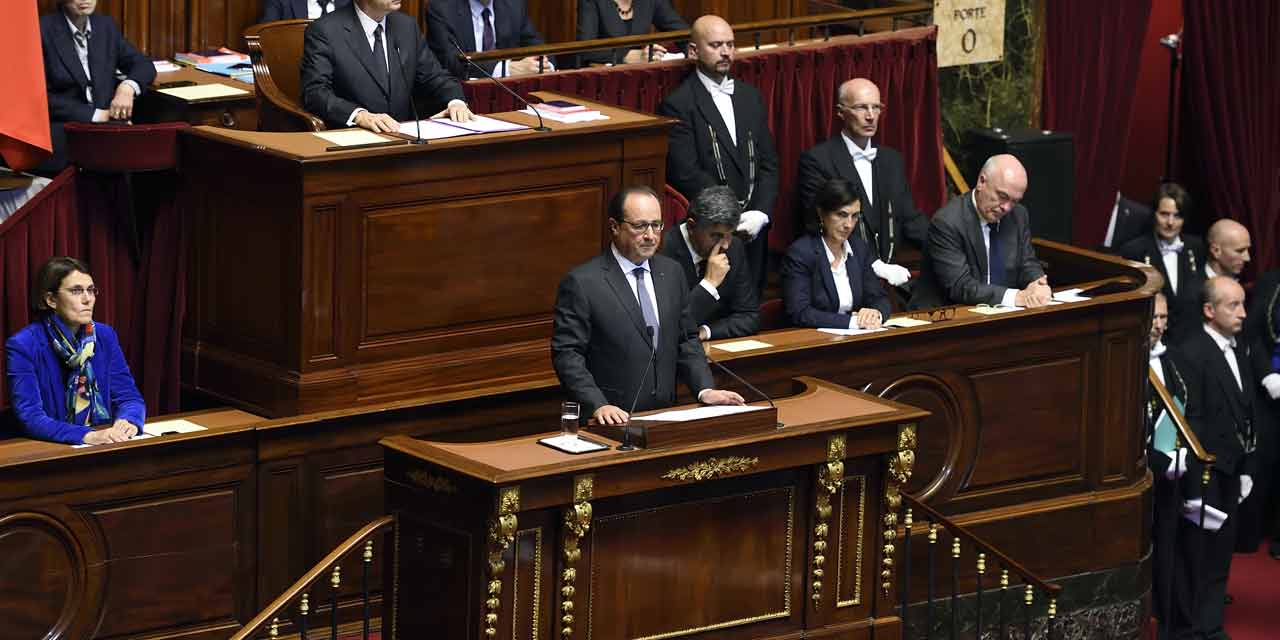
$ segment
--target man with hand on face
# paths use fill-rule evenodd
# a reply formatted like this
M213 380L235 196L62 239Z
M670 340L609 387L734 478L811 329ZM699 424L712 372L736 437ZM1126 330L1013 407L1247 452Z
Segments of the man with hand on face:
M839 88L835 114L845 124L839 134L804 152L800 157L798 177L799 206L804 220L813 209L815 193L831 178L840 177L858 186L862 197L860 221L855 233L871 249L875 274L895 287L908 283L911 274L906 268L894 263L898 247L907 244L923 250L927 240L929 221L915 206L906 176L903 158L896 149L872 145L884 107L878 86L864 78L856 78L843 83Z
M754 87L730 76L735 51L734 32L727 22L715 15L705 15L696 20L691 29L688 57L696 61L696 69L658 106L658 114L679 120L668 134L667 181L691 201L708 186L727 185L732 189L744 211L737 231L747 237L745 250L757 295L763 290L767 276L767 230L778 192L778 160L761 93Z
M475 118L465 103L461 86L443 70L420 33L415 20L399 11L401 0L354 0L352 4L327 14L311 23L306 30L300 71L303 102L307 110L321 118L329 128L359 127L381 133L399 132L399 123L414 119L413 99L417 94L444 108L436 116L447 115L453 121L465 122Z
M983 166L974 189L953 199L935 214L931 222L923 270L924 276L912 291L910 306L915 309L952 304L982 304L1025 307L1037 307L1047 304L1052 295L1042 266L1036 256L1031 241L1028 211L1019 203L1027 188L1028 180L1024 167L1014 156L1005 154L990 157Z
M566 394L601 424L626 424L633 401L638 411L675 405L677 377L681 378L701 403L715 405L743 405L743 398L735 392L716 389L687 304L689 289L681 266L665 256L656 254L663 225L658 197L649 187L629 187L619 192L609 203L609 225L612 241L604 253L571 270L560 283L556 298L551 346L553 365Z
M758 297L750 277L741 243L734 241L734 229L739 225L740 209L733 191L725 185L705 188L691 203L685 221L665 232L660 252L674 260L683 268L687 282L693 283L687 300L693 320L699 327L699 338L703 340L731 338L753 335L759 330L759 308Z
M1210 227L1207 236L1209 258L1204 267L1204 278L1212 278L1220 275L1239 280L1250 259L1251 238L1248 229L1236 221L1224 218L1217 221Z

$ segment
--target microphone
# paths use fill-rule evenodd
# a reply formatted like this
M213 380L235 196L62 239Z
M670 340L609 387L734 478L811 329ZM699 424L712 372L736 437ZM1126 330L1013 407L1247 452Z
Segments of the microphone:
M401 57L399 44L397 42L393 47L396 54L398 66L408 94L412 112L415 120L416 132L416 137L411 143L421 145L427 144L427 140L423 139L421 135L421 120L416 109L416 105L413 95L413 86L408 82L408 78Z
M708 357L707 362L714 365L724 372L759 396L766 400L772 408L776 411L776 406L772 400L771 397L761 391L753 385L733 372L723 364ZM778 429L786 425L780 421L776 423Z
M638 403L638 399L644 386L644 382L656 360L657 346L655 343L641 379L637 384L637 388L628 415L628 424L623 426L624 432L624 442L616 449L620 451L629 451L637 449L631 441L631 431L629 423L631 414L633 414ZM646 324L646 331L652 344L654 337L654 327ZM656 379L655 381L655 394L656 392Z
M454 35L449 32L448 37L450 42L468 65L477 70L486 78L511 95L531 110L538 119L538 126L534 130L540 132L551 132L550 128L546 127L540 112L528 101L499 81L489 72L471 60Z

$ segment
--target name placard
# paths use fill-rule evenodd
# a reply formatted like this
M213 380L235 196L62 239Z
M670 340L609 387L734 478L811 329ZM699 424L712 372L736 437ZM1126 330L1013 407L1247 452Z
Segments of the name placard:
M1003 56L1004 42L1006 0L934 0L934 22L938 27L937 53L939 68L1000 60Z

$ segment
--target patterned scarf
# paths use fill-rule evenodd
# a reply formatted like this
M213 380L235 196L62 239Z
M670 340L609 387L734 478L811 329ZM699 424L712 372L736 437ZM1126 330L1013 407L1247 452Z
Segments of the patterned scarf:
M74 343L67 337L61 325L52 314L47 314L43 321L53 349L67 370L66 395L67 420L74 424L87 426L110 421L110 416L104 404L90 360L95 353L96 339L93 322L85 325L78 340Z

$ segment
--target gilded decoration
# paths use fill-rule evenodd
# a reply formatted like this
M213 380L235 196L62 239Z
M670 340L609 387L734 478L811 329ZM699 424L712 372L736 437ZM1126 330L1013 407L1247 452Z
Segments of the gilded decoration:
M487 638L496 638L502 586L502 575L505 570L504 554L514 540L518 524L516 513L519 509L520 492L518 487L503 487L499 492L495 506L495 517L490 521L488 531L488 560L489 580L487 586L487 596L485 604L484 633Z
M593 510L589 500L593 497L594 475L587 474L575 477L573 491L573 504L564 510L563 557L563 568L560 575L561 602L560 607L560 639L568 640L573 637L575 620L574 603L576 576L576 563L581 557L580 541L590 529Z
M846 435L838 434L828 438L827 455L827 462L817 467L817 488L816 492L813 566L811 572L811 601L816 609L821 603L824 583L826 558L832 509L831 498L842 487L844 480L844 465L843 460L846 453Z
M703 481L727 475L745 472L754 468L759 464L759 457L737 457L717 458L713 457L706 460L675 468L662 475L661 479L679 481Z
M916 429L914 424L899 425L897 441L898 450L890 455L887 462L887 479L885 493L885 506L881 575L881 586L886 595L892 594L894 557L896 553L898 514L901 507L901 489L911 478L915 460L914 448L917 444Z

